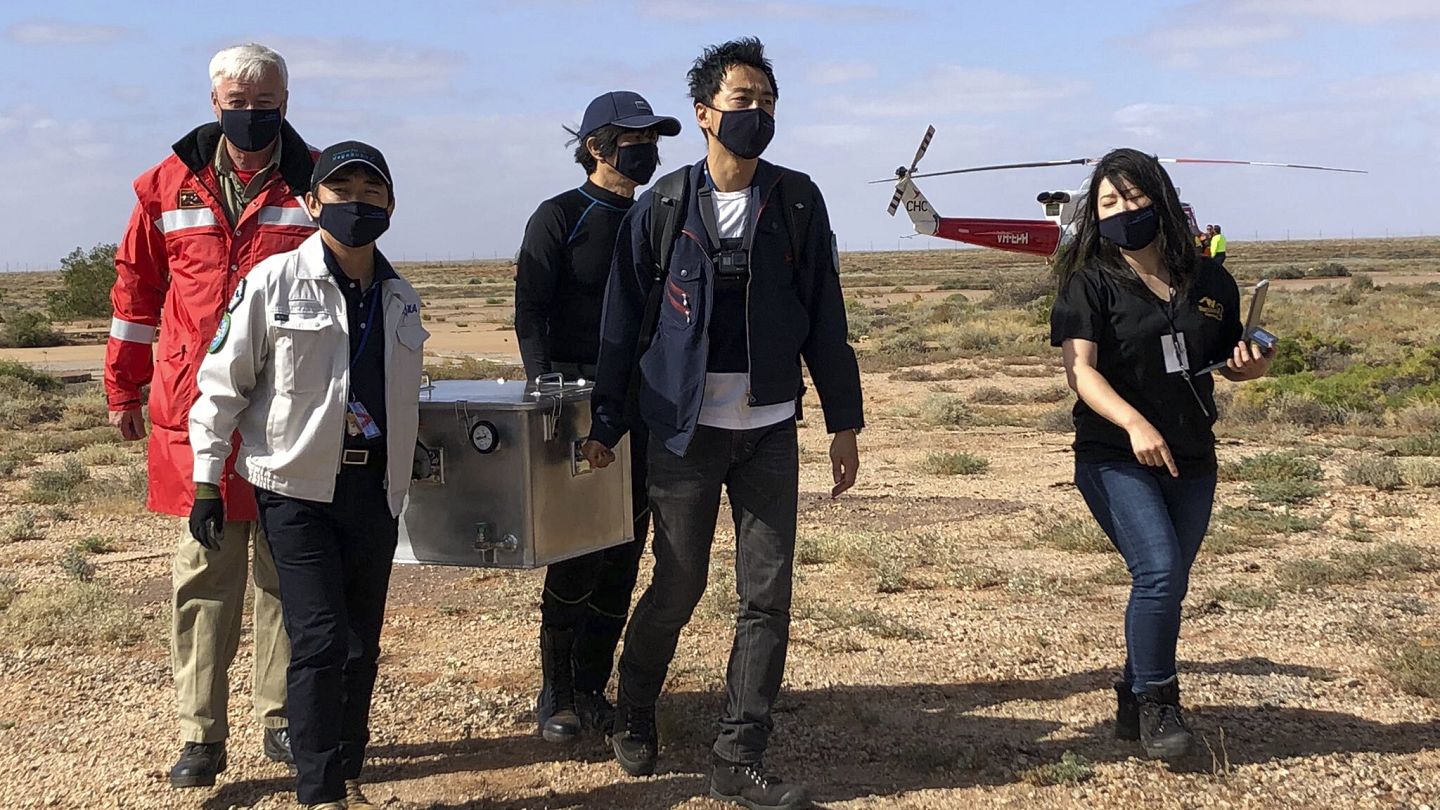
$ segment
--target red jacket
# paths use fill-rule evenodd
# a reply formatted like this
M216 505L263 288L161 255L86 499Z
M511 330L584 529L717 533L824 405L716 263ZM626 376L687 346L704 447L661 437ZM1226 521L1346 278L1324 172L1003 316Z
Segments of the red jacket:
M137 203L116 254L117 277L111 295L114 312L106 353L105 386L110 411L140 407L144 387L149 386L148 508L157 512L187 516L194 499L188 414L198 395L195 374L239 281L262 259L296 248L317 229L299 199L308 187L315 154L287 123L281 131L281 164L231 229L224 211L218 179L213 166L222 131L217 123L198 127L174 145L174 153L134 181ZM255 520L256 508L252 488L233 471L233 453L220 484L229 520ZM151 356L157 332L156 358Z

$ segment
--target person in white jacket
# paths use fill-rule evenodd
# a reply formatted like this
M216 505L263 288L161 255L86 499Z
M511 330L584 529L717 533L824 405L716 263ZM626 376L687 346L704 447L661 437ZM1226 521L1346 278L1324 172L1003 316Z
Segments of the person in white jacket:
M284 620L293 647L288 672L291 740L297 767L297 798L308 808L361 810L371 807L359 786L390 570L398 536L398 519L410 482L418 428L418 406L426 331L421 322L419 296L374 246L394 208L393 182L382 154L366 144L350 141L324 149L316 163L304 204L321 229L295 250L262 261L239 285L198 373L199 398L189 415L197 497L189 527L198 540L218 542L225 521L217 487L238 430L240 445L235 470L256 488L260 520L277 565Z

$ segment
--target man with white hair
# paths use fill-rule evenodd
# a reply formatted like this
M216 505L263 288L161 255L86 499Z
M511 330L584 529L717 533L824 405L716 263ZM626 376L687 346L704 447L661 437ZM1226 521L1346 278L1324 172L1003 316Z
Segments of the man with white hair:
M289 643L283 627L275 565L258 527L255 497L249 484L235 474L233 453L217 485L192 485L193 456L188 435L188 414L197 397L197 369L231 302L243 299L246 273L263 259L296 248L318 228L299 200L309 186L314 153L285 120L289 80L283 57L263 45L249 44L223 49L210 62L211 102L217 120L198 127L173 145L173 153L133 182L137 203L116 254L117 277L111 295L114 312L106 354L105 381L110 421L128 441L146 437L141 392L149 386L148 507L155 512L188 517L195 500L223 499L227 518L222 531L194 539L188 530L179 531L172 571L172 657L183 749L169 776L173 787L211 786L226 766L228 669L238 649L250 547L254 547L254 710L264 730L263 751L269 759L293 765L285 707Z

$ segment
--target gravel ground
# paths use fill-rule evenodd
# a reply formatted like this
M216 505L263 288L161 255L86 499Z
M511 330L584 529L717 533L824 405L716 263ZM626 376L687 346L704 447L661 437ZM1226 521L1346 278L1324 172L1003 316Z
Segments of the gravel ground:
M829 502L825 438L813 427L802 432L802 535L837 538L840 549L798 569L793 643L770 759L784 775L810 784L821 806L852 808L1067 807L1440 808L1440 704L1402 692L1382 674L1396 638L1440 635L1440 576L1421 572L1294 594L1275 587L1276 565L1363 546L1333 517L1322 528L1231 554L1203 554L1196 567L1180 650L1185 701L1202 743L1191 760L1168 766L1139 758L1136 746L1110 738L1111 682L1122 658L1121 619L1127 591L1113 553L1064 551L1033 540L1036 522L1086 514L1069 480L1068 437L1019 427L928 428L919 423L917 406L937 390L965 394L984 384L1034 392L1055 386L1059 375L1008 377L1002 368L982 379L945 383L902 383L867 374L872 427L864 433L862 483L839 502ZM663 745L660 773L639 781L623 776L597 737L571 748L547 745L532 734L531 703L539 680L536 644L540 574L398 567L391 590L367 779L371 798L391 808L719 808L704 796L708 746L721 702L733 583L729 536L718 541L711 588L683 640L659 714ZM57 561L79 537L105 537L117 550L92 556L98 583L119 595L140 640L124 645L80 638L92 617L79 615L58 644L30 645L0 638L0 807L292 807L291 779L260 755L260 731L248 712L250 659L245 643L232 671L230 766L215 788L172 792L165 775L177 752L167 649L169 555L180 521L151 515L118 500L81 508L66 522L37 507L43 538L0 544L0 565L22 594L68 581ZM1433 489L1387 493L1339 484L1343 450L1325 459L1327 496L1302 511L1316 517L1359 515L1373 532L1369 544L1399 540L1439 552L1440 498ZM935 450L967 450L990 460L984 475L943 477L918 472L919 460ZM1036 768L1060 763L1067 751L1088 761L1088 779L1047 785ZM1236 584L1264 593L1266 604L1249 608L1214 594ZM18 514L24 483L4 482L0 522ZM1252 454L1266 445L1236 440L1221 448L1225 459ZM1222 484L1221 505L1245 502L1241 486ZM1411 517L1383 517L1390 502L1414 508ZM1277 447L1306 437L1271 436Z

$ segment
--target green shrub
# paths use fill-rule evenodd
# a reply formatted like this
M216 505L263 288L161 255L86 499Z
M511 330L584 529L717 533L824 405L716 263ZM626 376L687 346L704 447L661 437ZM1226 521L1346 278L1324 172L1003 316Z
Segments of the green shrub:
M1038 786L1072 785L1087 781L1094 776L1094 769L1085 757L1067 750L1059 762L1034 767L1022 772L1021 776L1027 783Z
M1413 402L1440 399L1440 348L1410 349L1402 359L1388 363L1351 365L1343 370L1324 376L1309 370L1258 381L1245 387L1239 396L1249 404L1268 409L1277 398L1287 395L1298 396L1338 410L1362 413L1380 413L1388 409L1398 409Z
M1081 553L1097 553L1113 550L1113 545L1098 524L1091 517L1063 518L1055 515L1035 530L1035 540L1041 544L1065 551Z
M1261 508L1248 508L1226 507L1220 510L1216 516L1217 523L1244 533L1264 535L1283 535L1296 534L1314 530L1320 527L1322 521L1295 514L1290 510L1278 511Z
M1401 476L1405 484L1412 486L1426 488L1440 487L1440 463L1431 460L1409 459L1399 467Z
M1430 434L1416 435L1403 437L1393 442L1390 449L1396 456L1416 456L1431 457L1440 456L1440 433L1428 433Z
M58 320L81 318L101 318L110 316L112 312L110 293L116 277L114 260L117 246L113 244L100 244L87 251L77 248L61 261L61 273L62 289L49 293L48 300L51 315Z
M52 322L40 312L29 310L9 312L4 318L3 326L0 326L0 348L38 348L58 346L64 344L63 336L53 328Z
M1440 570L1440 561L1428 550L1404 543L1383 543L1355 552L1333 552L1327 560L1301 559L1283 562L1276 569L1277 580L1281 587L1293 591L1313 590L1340 584L1352 584L1373 580L1383 580L1388 583L1412 575Z
M935 475L975 475L983 473L989 469L989 461L976 455L965 452L935 452L930 454L922 461L920 466L923 471Z
M1350 270L1344 265L1338 262L1330 261L1326 261L1311 267L1306 272L1306 276L1313 278L1334 278L1349 277L1352 275Z
M974 414L962 399L956 396L939 395L930 397L923 403L922 408L927 422L935 426L951 428L965 427L974 424Z
M61 418L64 412L64 402L57 393L44 391L28 381L15 377L0 376L0 428L22 430L34 425L55 421Z
M59 469L39 470L31 476L28 497L34 503L52 504L67 502L78 498L81 486L91 478L88 469L73 458L68 458Z
M1277 345L1277 353L1271 368L1272 376L1283 376L1308 371L1331 369L1338 363L1356 353L1357 348L1345 338L1317 335L1305 328L1290 336L1281 337Z
M60 380L52 375L16 361L0 360L0 378L11 378L27 384L42 392L53 393L61 391L64 385Z
M1314 481L1302 480L1262 480L1253 482L1247 486L1250 493L1258 502L1279 505L1297 505L1310 501L1324 493L1322 487Z
M1392 652L1386 656L1382 672L1396 687L1409 694L1431 699L1440 699L1440 643L1433 637L1401 638Z
M1232 604L1241 607L1255 609L1269 609L1277 603L1277 594L1272 590L1232 583L1209 590L1207 600Z
M1295 264L1286 265L1271 267L1266 269L1261 272L1261 279L1267 279L1284 280L1305 278L1305 270Z
M3 541L8 542L22 542L43 539L44 535L40 530L37 524L37 515L30 509L21 509L14 514L6 524L3 531Z
M83 550L77 546L71 546L59 560L60 569L81 583L87 583L92 581L98 568L86 558Z
M1343 479L1347 484L1369 486L1382 491L1389 491L1399 488L1404 482L1399 466L1393 459L1386 457L1370 457L1366 456L1355 460L1348 465L1343 474Z
M1237 462L1223 465L1221 471L1227 480L1246 482L1275 481L1320 480L1323 476L1323 471L1319 463L1313 459L1291 452L1269 452L1243 458Z

